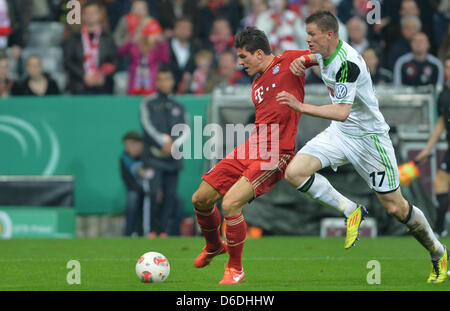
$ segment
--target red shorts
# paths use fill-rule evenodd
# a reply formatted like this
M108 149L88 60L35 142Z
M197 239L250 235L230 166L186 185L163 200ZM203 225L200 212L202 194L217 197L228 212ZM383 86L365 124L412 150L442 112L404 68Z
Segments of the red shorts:
M287 166L293 157L293 153L281 153L276 159L263 159L259 158L255 159L240 159L237 157L232 157L228 156L222 160L214 167L210 171L203 175L202 179L216 189L220 194L225 195L232 185L238 181L243 175L252 183L254 191L254 198L270 191L276 183L283 178ZM236 148L232 153L236 154Z

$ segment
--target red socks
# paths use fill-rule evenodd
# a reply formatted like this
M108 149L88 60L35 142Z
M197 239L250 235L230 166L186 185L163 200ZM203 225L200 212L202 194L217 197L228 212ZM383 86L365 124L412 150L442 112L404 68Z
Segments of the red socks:
M247 225L243 216L242 213L236 216L225 217L226 228L225 231L228 247L229 258L227 266L238 270L242 270L242 254L247 232ZM195 210L198 222L206 241L206 249L209 253L215 251L221 247L222 243L219 230L221 222L221 216L218 208L215 206L209 210L203 211Z
M247 226L244 218L241 212L239 215L235 216L225 217L226 229L226 237L228 246L229 258L227 266L238 270L242 270L242 254L247 232Z
M202 211L195 209L196 214L198 223L201 229L206 241L206 248L208 252L212 252L218 249L222 246L222 241L220 235L221 216L218 208L214 205L210 210Z

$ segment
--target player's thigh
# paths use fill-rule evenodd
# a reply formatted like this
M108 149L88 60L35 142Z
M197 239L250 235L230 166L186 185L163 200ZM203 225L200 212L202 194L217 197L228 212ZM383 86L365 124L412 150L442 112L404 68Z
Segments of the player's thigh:
M311 156L319 160L320 164L315 160L306 164L302 164L298 159L296 163L302 166L306 173L303 175L308 175L310 176L319 169L331 166L336 171L338 167L349 162L343 149L347 146L342 144L338 137L335 129L328 127L309 141L299 150L297 154L302 154ZM307 160L309 159L305 158L303 159ZM308 166L312 165L312 167Z
M225 216L234 216L240 214L245 204L252 200L254 197L254 189L252 184L247 178L243 176L230 188L223 198L222 205L222 211Z
M315 156L308 154L301 153L297 153L293 159L289 164L286 170L285 174L285 178L292 186L297 187L299 186L312 175L317 171L322 168L322 164L320 160Z
M434 182L434 189L437 194L443 193L447 193L449 189L450 178L450 174L447 172L443 170L439 169L437 172Z
M406 218L408 214L409 210L409 204L403 196L399 187L397 189L391 192L387 193L376 193L377 197L381 204L389 214L396 217L397 219L402 220Z
M193 195L192 198L192 202L195 208L201 210L205 210L209 209L209 208L223 197L218 191L204 180L200 183L199 187Z
M360 175L367 183L369 187L378 193L388 193L393 192L400 186L398 167L393 146L388 134L382 135L374 135L359 138L346 137L342 138L347 146L346 154L349 161Z

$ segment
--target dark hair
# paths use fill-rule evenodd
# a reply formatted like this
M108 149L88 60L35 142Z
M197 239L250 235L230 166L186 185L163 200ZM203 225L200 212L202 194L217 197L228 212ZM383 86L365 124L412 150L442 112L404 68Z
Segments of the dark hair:
M256 52L259 48L267 55L271 54L272 52L270 44L264 32L260 30L255 27L247 27L237 34L234 39L234 45L236 49L241 48L246 50L252 54Z
M141 136L138 132L133 131L129 131L131 132L128 132L123 136L122 141L131 140L141 142L143 140Z
M192 24L192 20L189 16L185 15L178 17L174 20L174 25L180 22L188 22Z
M29 60L33 58L37 58L42 64L42 60L40 56L36 54L34 54L30 55L26 60L25 63L28 63Z
M170 65L166 63L163 63L159 65L158 73L169 73L173 74L172 71L172 69Z
M96 6L99 10L101 7L101 5L98 1L94 0L92 1L88 1L83 4L81 8L81 11L83 11L88 7L92 6Z
M315 23L322 32L332 31L336 34L338 34L339 27L337 19L332 13L328 11L320 10L307 17L305 21L306 24Z

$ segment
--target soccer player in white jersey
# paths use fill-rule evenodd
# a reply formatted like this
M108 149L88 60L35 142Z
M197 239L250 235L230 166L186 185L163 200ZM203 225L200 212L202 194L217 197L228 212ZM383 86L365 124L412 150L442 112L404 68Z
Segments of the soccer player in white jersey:
M350 163L375 192L377 197L387 212L406 226L411 234L428 250L431 256L431 271L427 283L440 283L447 279L447 270L448 252L447 247L438 241L422 211L404 198L399 187L399 175L394 150L388 133L389 127L381 114L369 72L363 58L348 44L338 38L338 24L334 15L326 11L319 11L306 18L307 41L312 55L299 57L292 62L290 68L294 74L303 75L307 64L312 62L320 66L323 81L329 90L331 104L318 106L302 103L285 90L277 94L277 99L280 103L304 114L332 120L331 125L311 140L299 151L286 170L285 177L290 184L322 204L336 209L344 214L346 218L347 234L344 248L349 249L356 241L360 224L368 212L364 207L353 202L334 189L327 179L316 172L322 168L330 166L335 170L341 165Z

